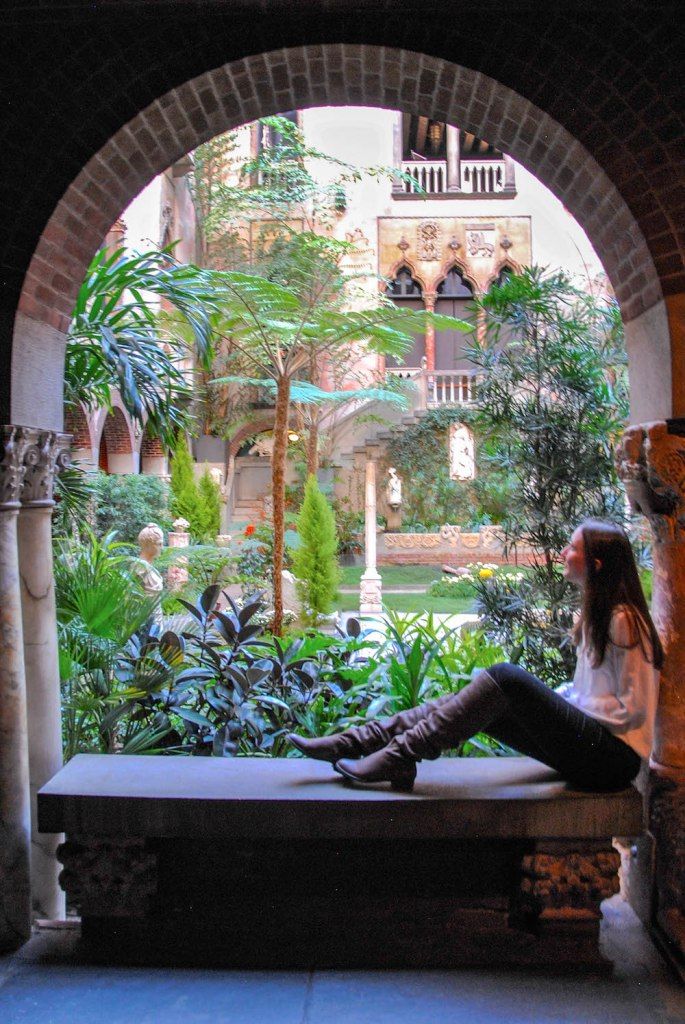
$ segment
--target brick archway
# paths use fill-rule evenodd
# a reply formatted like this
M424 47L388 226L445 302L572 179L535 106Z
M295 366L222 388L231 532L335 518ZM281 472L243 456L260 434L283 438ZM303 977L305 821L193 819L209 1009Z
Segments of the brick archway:
M98 456L99 467L106 472L118 474L136 472L134 445L127 419L120 408L114 406L104 419L99 439Z
M25 279L15 327L13 361L19 381L12 419L21 423L33 389L30 374L37 347L50 364L47 376L43 365L42 381L52 381L51 425L61 425L61 371L64 336L73 302L88 262L121 210L153 176L206 139L258 116L321 103L390 106L456 124L488 140L528 168L558 196L587 232L614 286L628 329L628 346L632 376L642 382L633 411L634 419L671 415L670 345L668 323L660 279L641 229L617 187L581 143L548 114L516 92L489 77L446 60L406 51L373 46L332 44L275 51L248 57L211 70L163 95L117 132L84 167L59 203L42 234Z

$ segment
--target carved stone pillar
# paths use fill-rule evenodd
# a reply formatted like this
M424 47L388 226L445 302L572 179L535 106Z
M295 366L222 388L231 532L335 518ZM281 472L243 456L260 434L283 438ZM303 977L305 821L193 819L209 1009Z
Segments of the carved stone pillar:
M38 791L62 766L61 712L51 527L55 471L69 461L69 435L31 428L20 428L26 444L24 459L25 472L21 495L21 510L18 522L18 541L25 661L32 832L31 837L31 881L33 910L41 917L57 919L65 915L64 897L59 887L56 848L61 837L39 833L37 829L36 796Z
M542 945L556 948L558 956L565 949L572 950L571 957L576 963L606 963L598 948L601 917L600 902L618 893L620 887L618 872L621 857L615 850L600 841L585 840L579 845L569 841L549 841L537 842L534 853L523 856L519 888L512 898L512 924L535 933Z
M24 653L17 537L17 524L21 490L25 469L23 458L25 443L18 427L1 427L0 432L0 799L0 952L16 949L30 938L31 924L30 887L30 806Z
M506 154L504 154L504 174L503 193L512 195L516 195L515 172L515 166L513 160Z
M646 516L652 528L654 568L652 614L666 651L666 660L662 671L654 742L647 793L648 827L655 840L656 903L653 909L653 923L665 936L669 946L681 960L685 957L685 744L685 420L677 419L631 427L626 431L618 457L618 467L633 508Z
M364 614L380 614L382 610L382 581L376 566L376 532L377 528L376 513L376 464L372 458L368 458L366 463L365 480L365 569L360 581L360 612Z
M459 129L447 124L446 129L447 180L447 191L453 193L461 191L460 148L460 136Z
M60 884L77 906L81 916L110 917L141 917L145 915L150 899L157 891L157 856L147 848L145 839L81 836L75 834L57 848L56 856L63 865L59 878Z
M425 338L425 347L426 365L428 372L435 371L435 329L433 323L426 325ZM437 294L433 292L424 292L423 298L425 309L431 313L435 311L435 307Z

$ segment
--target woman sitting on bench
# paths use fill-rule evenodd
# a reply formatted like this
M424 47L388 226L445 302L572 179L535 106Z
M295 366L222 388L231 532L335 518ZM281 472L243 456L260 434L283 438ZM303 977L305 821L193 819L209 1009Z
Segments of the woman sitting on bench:
M572 636L577 646L577 665L573 681L555 691L518 666L504 662L474 673L471 682L460 691L384 719L373 721L330 737L308 739L290 733L291 743L309 757L330 762L345 779L360 783L389 782L394 789L410 791L414 785L417 761L438 758L442 750L454 747L480 731L553 768L575 786L596 790L621 789L637 776L643 759L649 758L658 690L658 671L663 665L663 649L646 604L629 540L621 528L605 521L589 520L576 529L563 552L564 576L582 592L581 612Z

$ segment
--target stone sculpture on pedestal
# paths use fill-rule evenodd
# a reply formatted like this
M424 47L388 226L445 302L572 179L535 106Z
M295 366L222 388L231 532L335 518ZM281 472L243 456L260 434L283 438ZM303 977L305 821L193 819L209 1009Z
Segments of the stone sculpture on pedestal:
M163 578L153 564L154 559L160 555L163 545L163 532L157 524L149 523L140 532L138 536L138 542L140 550L140 556L134 567L136 573L147 596L154 597L156 604L152 617L152 621L162 626L162 613L160 601L164 585Z

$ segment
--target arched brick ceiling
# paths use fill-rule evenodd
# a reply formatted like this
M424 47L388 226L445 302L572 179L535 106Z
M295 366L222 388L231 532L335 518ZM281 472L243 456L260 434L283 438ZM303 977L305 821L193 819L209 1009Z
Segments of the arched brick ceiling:
M184 115L157 104L153 118L111 164L121 172L122 197L134 178L141 184L159 168L159 152L195 145L220 105L224 125L232 110L247 119L264 112L253 95L269 93L280 108L292 105L292 93L318 104L331 99L357 104L383 93L384 105L406 107L419 97L438 114L451 106L455 82L426 61L418 81L408 60L395 75L381 81L378 59L354 44L382 45L431 55L480 72L515 91L524 99L513 105L475 78L469 125L494 144L515 137L543 177L586 225L606 217L614 221L614 268L635 294L642 290L644 255L636 252L629 217L621 217L614 199L598 202L562 140L544 132L525 101L540 108L585 146L617 188L645 238L665 294L685 292L685 183L683 179L683 22L679 4L571 0L555 6L546 1L462 0L457 6L431 0L399 4L388 0L241 0L119 0L95 4L80 0L43 4L34 0L5 11L0 53L6 69L3 204L7 224L0 240L3 291L1 337L7 339L26 269L44 227L63 193L96 151L141 110L176 86ZM353 44L348 60L328 65L322 51L310 50L296 60L254 61L223 90L216 84L197 95L187 80L244 55L325 42ZM57 244L77 261L95 247L77 217L64 222ZM106 200L91 179L83 206L96 212ZM44 301L69 285L54 273ZM657 299L652 288L631 312Z

